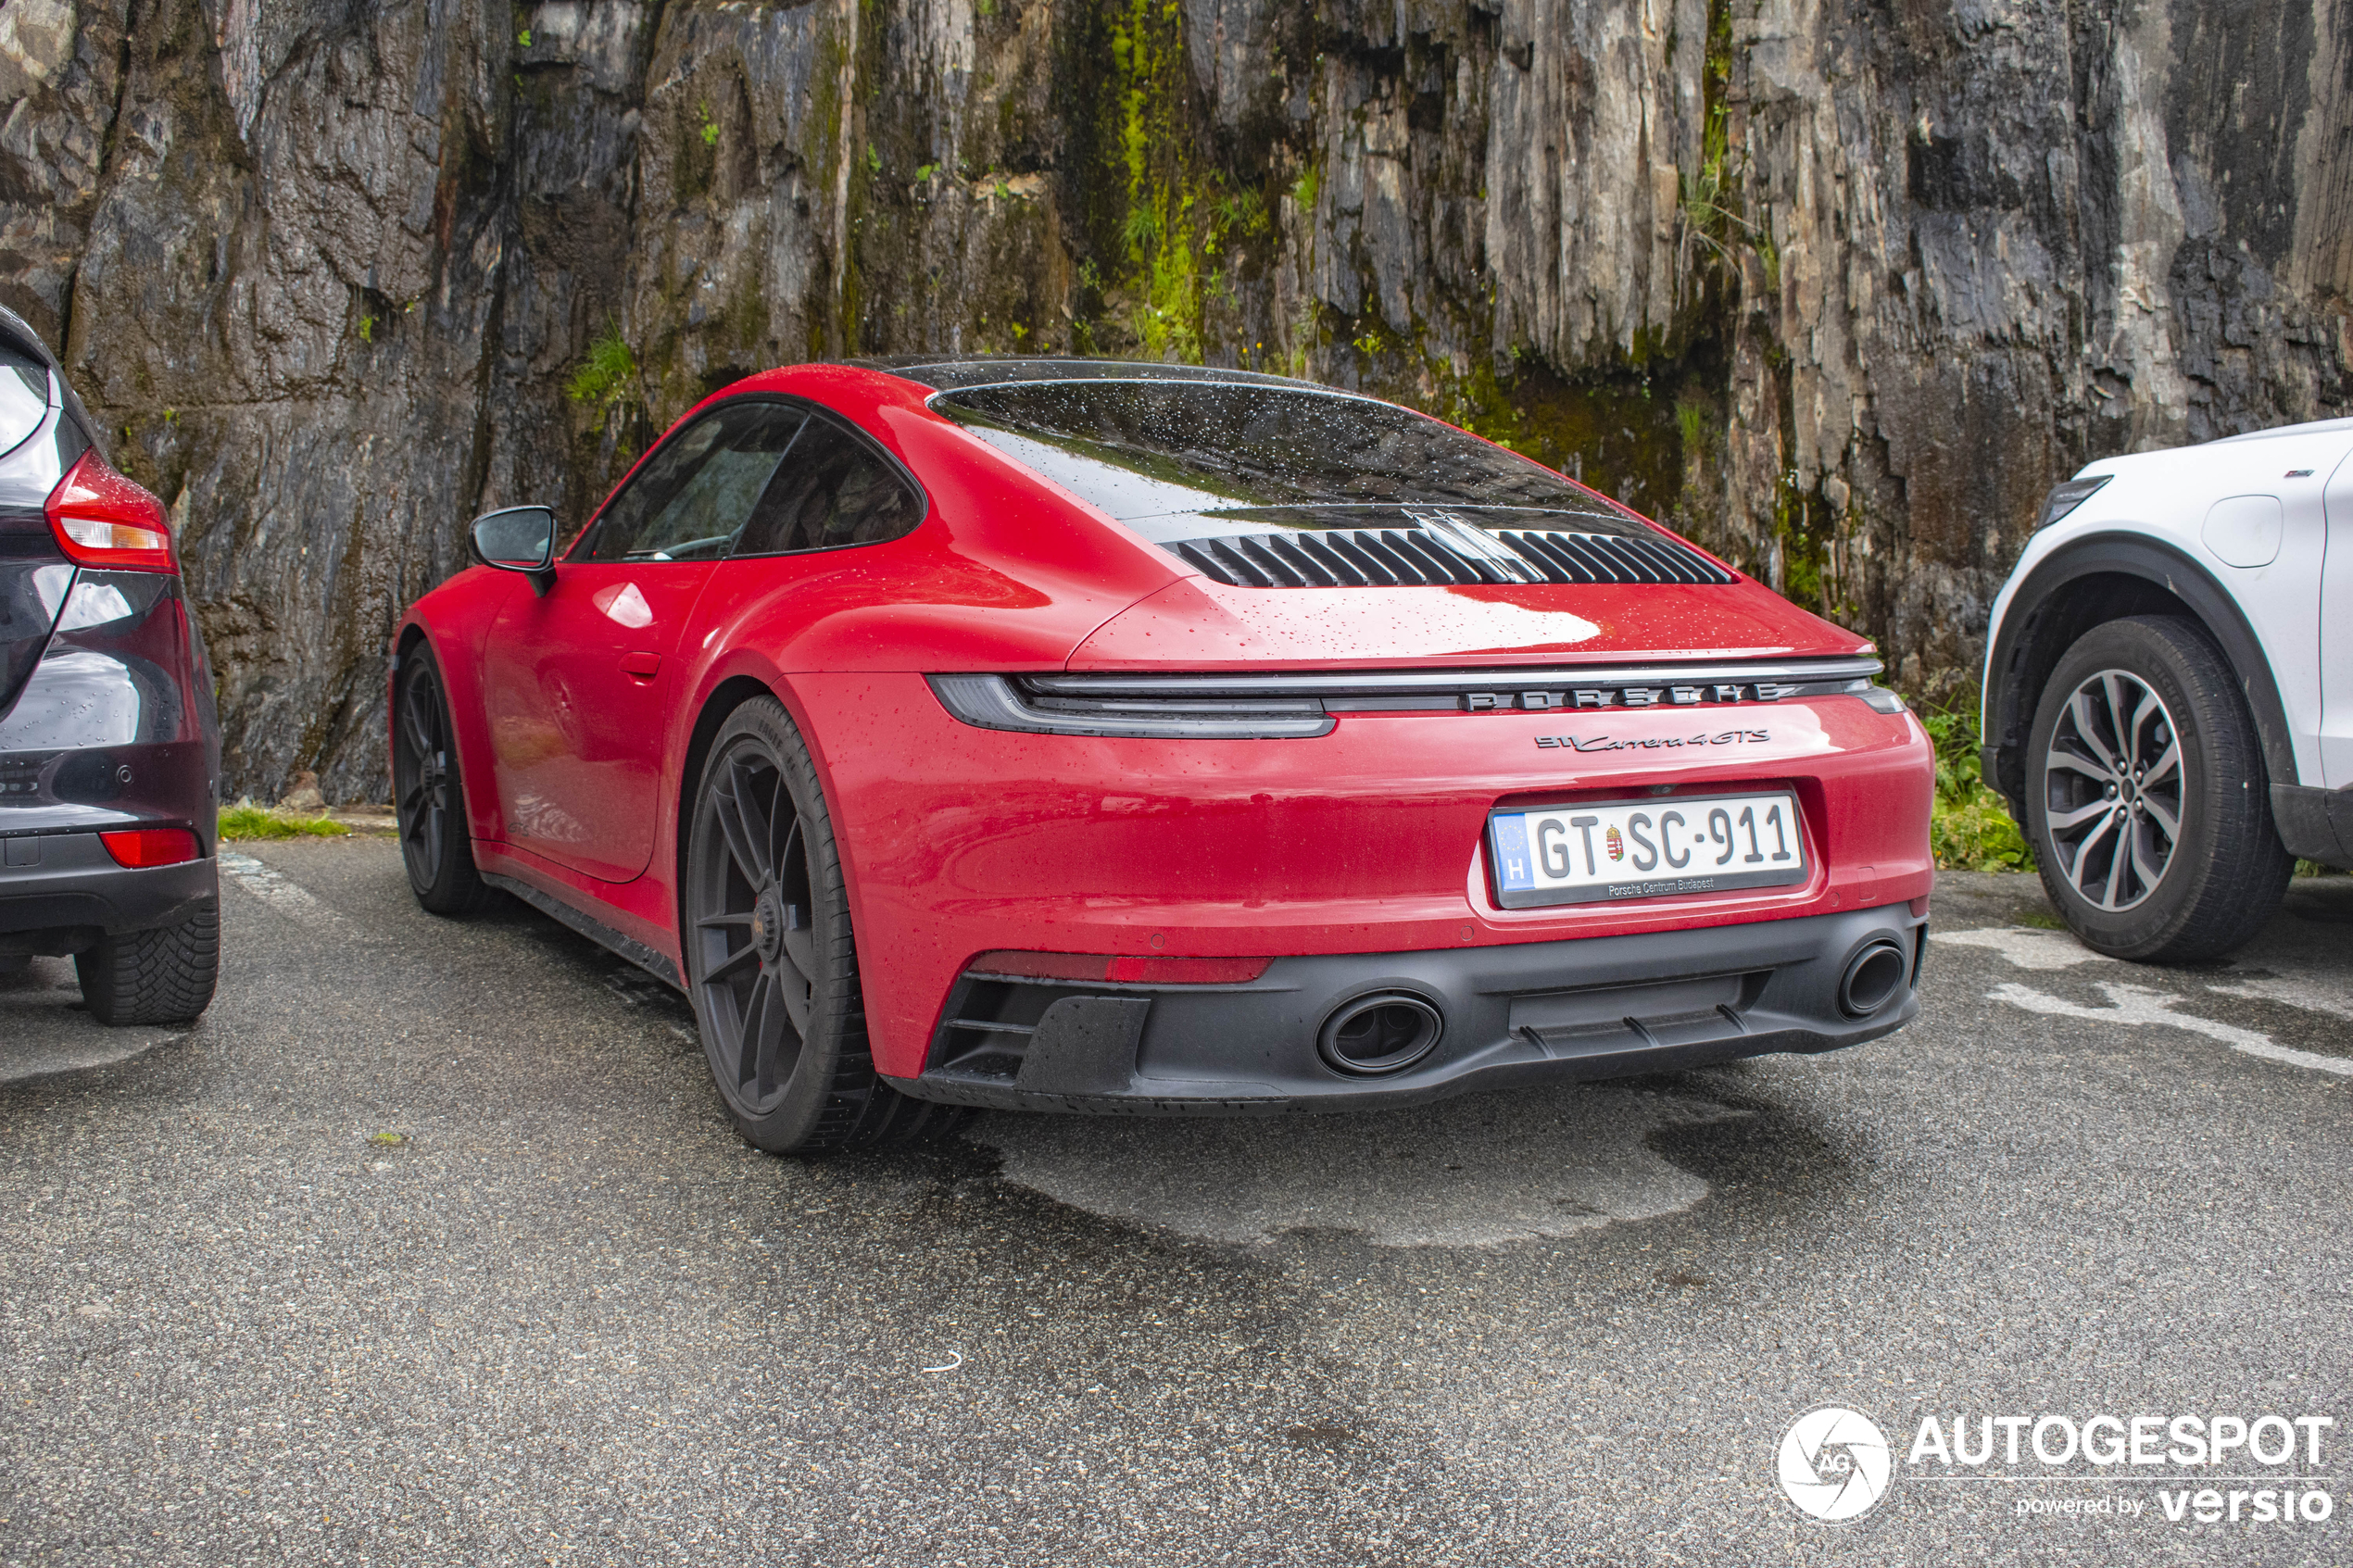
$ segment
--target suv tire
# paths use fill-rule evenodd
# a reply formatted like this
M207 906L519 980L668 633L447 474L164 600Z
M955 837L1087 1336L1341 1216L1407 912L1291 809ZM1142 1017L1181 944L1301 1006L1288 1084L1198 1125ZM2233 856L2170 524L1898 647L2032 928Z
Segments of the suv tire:
M2216 959L2248 942L2278 908L2294 866L2273 826L2260 737L2226 661L2195 621L2153 614L2111 621L2084 634L2059 659L2040 696L2027 751L2026 825L2046 890L2062 918L2086 946L2110 957L2160 963Z

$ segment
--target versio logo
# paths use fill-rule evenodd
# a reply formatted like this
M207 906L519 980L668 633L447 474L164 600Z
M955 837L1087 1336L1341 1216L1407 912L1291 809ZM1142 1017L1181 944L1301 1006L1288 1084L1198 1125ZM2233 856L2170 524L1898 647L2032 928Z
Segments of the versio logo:
M1835 1524L1855 1519L1874 1506L1886 1492L1894 1463L1885 1436L1874 1423L1858 1412L1840 1407L1821 1407L1800 1416L1780 1442L1778 1459L1779 1482L1797 1509L1816 1519Z

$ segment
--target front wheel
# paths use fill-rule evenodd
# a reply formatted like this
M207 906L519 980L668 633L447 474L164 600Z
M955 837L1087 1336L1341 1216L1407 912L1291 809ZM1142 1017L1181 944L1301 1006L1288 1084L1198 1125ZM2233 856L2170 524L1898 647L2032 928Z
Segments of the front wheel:
M482 880L472 854L463 789L445 687L430 647L421 640L405 654L396 694L391 749L396 819L408 876L418 903L430 912L454 916L480 909L495 899L497 892Z
M691 995L713 1077L729 1116L747 1141L767 1151L806 1153L909 1142L939 1135L963 1118L959 1110L907 1098L880 1080L870 1056L844 872L813 764L787 714L774 699L755 698L729 715L713 742L694 797L684 896L682 939Z
M2260 738L2226 662L2197 626L2176 617L2141 616L2109 621L2086 633L2063 655L2044 689L2030 736L2026 822L2046 890L2067 923L2088 947L2118 959L2189 962L2221 956L2248 941L2277 909L2294 867L2272 825Z

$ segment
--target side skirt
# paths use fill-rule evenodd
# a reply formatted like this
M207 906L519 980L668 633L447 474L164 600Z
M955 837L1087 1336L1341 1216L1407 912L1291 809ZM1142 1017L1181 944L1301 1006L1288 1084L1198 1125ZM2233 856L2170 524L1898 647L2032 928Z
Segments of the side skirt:
M517 879L486 871L480 873L484 881L512 895L684 993L686 988L676 965L664 955L612 928L539 888Z

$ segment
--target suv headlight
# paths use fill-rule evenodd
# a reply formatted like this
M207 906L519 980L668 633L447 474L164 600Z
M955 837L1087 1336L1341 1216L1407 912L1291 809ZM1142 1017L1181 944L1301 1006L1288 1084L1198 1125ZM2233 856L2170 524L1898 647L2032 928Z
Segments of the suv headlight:
M2097 475L2070 481L2054 487L2048 494L2033 528L2037 532L2061 520L2109 482L2111 475Z

